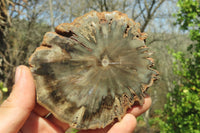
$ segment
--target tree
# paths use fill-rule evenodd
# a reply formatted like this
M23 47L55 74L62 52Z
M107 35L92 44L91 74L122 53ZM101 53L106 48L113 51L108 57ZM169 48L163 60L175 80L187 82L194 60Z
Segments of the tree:
M10 1L8 0L4 0L0 1L0 83L2 78L3 79L4 79L4 75L5 76L3 72L4 70L4 66L9 65L9 64L5 58L5 51L4 51L7 47L7 43L5 38L7 34L7 30L11 23L10 20L7 8L8 4L9 6Z
M13 83L13 79L16 66L23 64L27 65L28 63L28 59L34 50L40 43L42 39L41 37L49 28L49 26L45 24L40 21L39 17L44 9L44 8L39 5L42 3L37 0L28 0L30 1L22 0L4 0L0 2L0 11L1 15L0 20L0 28L0 34L4 34L0 37L1 44L0 49L0 79L9 90L10 91L12 87Z
M165 106L164 114L163 115L164 121L160 123L162 132L167 132L174 133L181 132L179 133L192 132L199 133L200 129L200 0L179 0L178 5L180 9L177 15L177 24L179 24L182 30L189 31L190 37L193 42L188 48L188 50L190 53L190 57L186 58L185 54L181 52L173 53L174 56L177 60L174 65L174 72L181 78L180 83L176 83L176 86L173 91L168 94L168 100Z

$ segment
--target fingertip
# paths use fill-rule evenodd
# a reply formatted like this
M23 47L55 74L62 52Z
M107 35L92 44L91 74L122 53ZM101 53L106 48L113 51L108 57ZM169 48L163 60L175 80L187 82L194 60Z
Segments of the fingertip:
M22 70L22 69L19 65L16 69L15 74L15 84L19 81Z
M124 128L126 128L127 132L131 132L132 133L135 128L136 128L137 122L136 117L129 113L125 115L121 123Z
M28 80L32 80L33 82L33 77L31 72L29 68L27 66L21 65L16 68L15 77L15 84L21 83L20 82L21 80L29 78L28 79ZM33 85L32 83L31 85Z
M152 100L150 96L148 96L144 98L144 104L142 105L145 110L146 108L146 110L150 108L152 103Z
M13 89L10 95L15 102L15 104L23 107L24 106L30 108L31 111L34 108L35 104L35 86L32 74L29 68L23 65L21 65L17 67L15 77L15 81L16 81L13 87Z
M136 117L129 113L125 115L121 121L117 123L110 129L108 133L123 133L121 132L128 133L132 133L136 127L137 123Z
M146 98L145 96L144 103L144 104L140 106L136 106L132 108L129 112L130 113L137 117L138 116L145 112L146 111L151 107L152 101L151 97L147 96Z

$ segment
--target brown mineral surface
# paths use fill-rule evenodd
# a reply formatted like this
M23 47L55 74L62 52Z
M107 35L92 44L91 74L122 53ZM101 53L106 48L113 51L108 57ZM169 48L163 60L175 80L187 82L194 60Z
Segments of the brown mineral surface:
M153 61L150 57L150 53L144 42L147 36L146 34L140 32L140 25L127 17L128 16L117 11L111 12L97 12L93 11L76 19L71 23L64 23L57 26L54 32L47 32L44 37L41 46L35 50L29 60L30 67L34 77L36 85L37 98L37 102L48 110L58 119L69 124L71 127L79 129L89 129L102 128L110 124L116 119L120 120L126 113L128 109L132 107L136 101L142 104L147 88L151 86L153 82L156 78L157 72L151 68L153 65Z

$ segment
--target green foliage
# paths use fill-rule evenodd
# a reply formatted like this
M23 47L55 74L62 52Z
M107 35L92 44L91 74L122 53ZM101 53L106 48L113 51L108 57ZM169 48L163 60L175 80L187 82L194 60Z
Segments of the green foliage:
M162 118L161 120L163 112L162 110L155 110L154 112L154 116L149 119L149 123L152 128L153 126L155 130L156 128L159 132L160 128L164 127L161 125L164 125L165 122L163 120Z
M143 121L143 119L142 115L141 115L137 117L137 121Z
M67 133L78 133L80 131L78 129L70 128L66 131L64 132Z
M73 129L71 133L76 133L80 130L75 129Z
M196 93L195 88L188 88L187 86L183 86L177 85L172 92L167 95L168 101L164 109L164 113L162 117L162 119L165 121L160 123L161 131L162 132L167 132L174 133L181 132L179 133L192 132L200 132L200 100L199 95L200 94Z
M8 90L5 86L4 88L3 82L0 82L0 104L2 99L3 99L4 94L8 92Z
M191 40L195 42L187 48L190 53L190 57L188 58L185 57L184 53L181 52L173 53L174 58L175 57L176 61L174 64L174 70L175 74L179 75L180 79L180 83L175 83L175 87L173 91L168 94L167 97L168 101L164 108L164 112L161 116L160 115L161 119L155 119L154 123L159 123L161 132L179 133L191 132L194 133L200 133L200 0L179 0L177 5L181 8L177 16L177 22L183 30L189 30Z
M8 90L5 86L4 88L3 82L0 82L0 90L4 93L8 92Z

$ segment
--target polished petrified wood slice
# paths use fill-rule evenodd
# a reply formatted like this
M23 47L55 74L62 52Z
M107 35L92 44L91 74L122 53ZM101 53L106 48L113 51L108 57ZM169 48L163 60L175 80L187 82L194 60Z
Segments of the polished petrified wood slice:
M37 95L37 102L47 109L57 118L62 121L70 124L70 126L79 129L87 129L102 128L113 122L116 119L120 120L125 114L128 108L131 108L136 101L142 104L146 89L151 85L157 74L157 72L150 67L153 65L151 57L149 58L150 54L144 42L146 38L146 33L140 33L139 24L130 19L126 15L116 11L112 12L105 12L99 13L94 11L76 19L75 19L73 23L64 23L56 27L55 32L49 32L45 34L42 44L32 55L29 61L31 70L35 78Z

